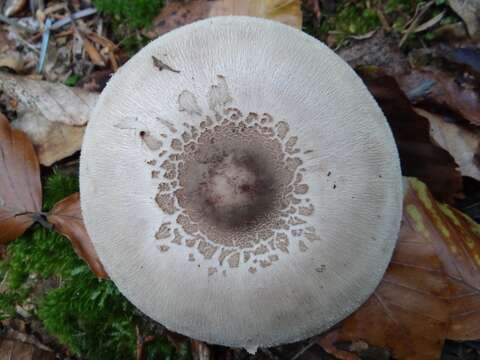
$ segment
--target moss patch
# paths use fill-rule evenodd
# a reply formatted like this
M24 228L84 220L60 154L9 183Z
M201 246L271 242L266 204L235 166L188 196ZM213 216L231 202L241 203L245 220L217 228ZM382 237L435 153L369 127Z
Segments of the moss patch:
M189 353L187 347L177 351L157 332L155 323L147 321L120 293L112 281L97 279L91 272L86 264L74 252L68 239L42 227L36 225L24 235L7 246L7 259L0 263L0 274L2 281L2 291L0 295L0 315L2 319L14 317L16 305L33 308L31 312L43 322L47 330L54 335L73 352L86 359L134 359L136 350L136 326L145 335L156 335L155 340L145 347L144 354L146 359L189 359ZM78 178L55 172L44 181L44 210L48 211L58 201L78 190Z
M390 34L398 39L402 38L406 25L414 18L417 7L427 3L427 1L413 0L362 0L356 1L343 0L336 2L336 10L329 12L323 9L320 20L316 20L308 8L304 8L304 31L334 47L342 45L351 37L364 35L372 31L388 25ZM445 0L437 0L429 9L420 23L425 22L444 11L443 19L432 29L440 26L453 23L460 20L447 5ZM422 45L422 41L427 42L435 39L435 33L430 30L409 35L409 45L418 46ZM381 15L387 24L382 24Z
M115 24L126 23L130 29L139 29L150 25L155 16L156 16L163 5L163 0L94 0L93 3L99 10L111 16Z

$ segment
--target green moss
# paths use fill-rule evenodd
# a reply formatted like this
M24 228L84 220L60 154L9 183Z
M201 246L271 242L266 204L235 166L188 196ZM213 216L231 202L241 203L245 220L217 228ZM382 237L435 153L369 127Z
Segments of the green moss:
M410 13L414 12L417 5L423 2L424 1L412 0L388 0L385 5L384 8L384 12L388 15L394 13L398 13L403 12Z
M345 36L352 35L357 35L364 34L374 29L381 24L375 11L361 6L348 6L341 10L336 17L335 22L335 30L338 31Z
M35 229L13 242L8 247L9 263L9 286L16 289L24 283L29 274L36 274L43 278L47 278L55 275L62 277L67 276L72 269L80 265L83 265L83 261L77 257L73 250L69 241L65 237L36 225Z
M49 211L54 205L56 203L71 194L78 191L79 187L79 182L78 177L64 175L63 173L54 169L53 173L49 176L48 176L44 182L43 191L43 207L44 211Z
M9 244L7 251L8 259L0 263L0 276L4 290L0 295L0 319L14 317L16 304L22 305L27 301L35 306L33 313L44 323L45 327L73 352L87 359L134 359L136 348L136 326L143 328L145 322L139 313L120 293L112 281L97 279L91 272L86 263L75 254L68 239L53 232L36 225L20 238ZM64 175L56 170L44 182L44 210L48 211L58 201L78 190L78 178ZM145 347L145 359L189 359L188 348L177 353L164 337L159 336ZM53 288L45 285L47 278L60 285ZM141 332L155 335L155 331L150 328Z
M329 34L335 36L337 45L341 43L350 36L362 35L379 27L380 21L374 7L370 7L367 2L362 1L354 3L344 1L339 3L335 14L326 14L319 24L315 25L313 21L309 21L309 14L307 13L304 31L324 41Z
M406 24L414 18L417 7L422 4L426 4L426 1L416 0L359 0L354 2L344 0L337 2L336 13L331 13L323 12L320 20L315 19L312 12L306 6L304 9L304 31L321 40L326 42L333 47L344 45L346 40L350 37L366 34L381 27L380 19L376 10L381 10L385 16L387 22L392 29L389 35L399 40L403 35ZM448 7L445 0L437 0L434 5L430 7L422 20L424 22L432 18L441 12L445 11L445 16L437 26L452 23L460 20ZM409 47L413 47L424 46L421 41L429 41L434 39L433 35L428 32L421 32L419 33L411 34L407 42Z
M120 294L114 284L110 281L96 279L85 264L72 269L69 276L63 280L62 286L49 292L40 302L38 309L38 315L48 330L57 335L61 342L67 344L70 350L89 359L114 359L123 358L127 359L134 358L136 338L135 329L135 317L132 305Z
M69 76L64 82L65 85L72 87L76 86L76 84L80 81L81 77L82 76L75 74L73 74Z
M126 23L129 28L136 29L145 27L151 24L152 21L163 5L163 0L94 0L93 3L99 10L111 16L116 24Z

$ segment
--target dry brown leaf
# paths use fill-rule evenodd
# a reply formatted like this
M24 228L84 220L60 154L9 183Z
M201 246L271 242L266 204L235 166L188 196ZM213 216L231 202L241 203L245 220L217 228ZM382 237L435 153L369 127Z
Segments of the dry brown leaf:
M242 15L266 18L280 22L300 29L302 26L302 22L301 1L297 0L265 0L261 1L255 0L223 0L213 2L208 16Z
M191 345L191 351L193 360L208 360L212 359L210 349L207 344L196 340L191 339L193 340L190 341Z
M267 0L263 1L253 0L191 0L186 2L169 2L162 10L155 20L151 30L147 31L146 35L151 38L155 38L178 27L209 17L215 16L232 15L245 15L257 17L262 17L278 21L301 29L302 23L301 0Z
M11 124L16 128L25 132L31 139L37 151L40 163L47 166L72 154L80 149L84 132L89 115L97 100L98 94L85 91L81 89L73 88L60 84L34 80L23 77L19 77L0 72L0 93L3 93L4 101L11 101L16 103L17 119Z
M34 223L33 214L41 211L42 190L40 180L40 171L37 158L33 147L27 136L22 132L18 130L12 129L8 121L4 116L0 114L0 243L5 243L13 240L22 235L27 228Z
M56 356L54 352L45 351L38 348L33 345L19 341L4 339L0 339L0 359L5 360L13 359L30 360L55 360Z
M437 71L435 73L430 71L418 71L414 70L408 74L397 77L400 86L405 93L408 94L413 103L425 103L426 106L438 108L439 107L448 109L459 115L475 125L480 125L480 96L478 92L473 89L461 86L455 79L444 73Z
M99 66L103 67L105 66L105 62L103 58L99 52L91 42L87 38L83 38L83 42L84 48L87 54L93 64Z
M480 36L480 2L477 0L448 0L449 5L462 19L464 21L470 36L475 37Z
M461 340L479 339L480 329L478 325L480 318L480 225L450 206L436 202L424 184L416 179L410 178L405 180L404 215L398 243L387 271L376 291L364 305L336 328L320 338L320 344L329 352L342 359L358 359L357 354L339 350L335 344L344 341L364 341L370 346L386 348L392 350L394 359L439 359L445 338Z
M425 182L437 199L451 203L456 195L462 191L462 180L461 175L453 158L448 152L431 142L428 121L414 111L408 99L393 78L376 69L360 69L359 74L385 114L393 133L399 151L403 175L416 177Z
M108 276L100 261L89 236L85 228L81 211L79 193L75 193L58 202L47 216L47 221L53 225L55 231L65 236L70 240L75 251L81 258L85 260L97 277L103 278L107 278Z
M28 360L54 360L56 357L52 349L41 342L38 338L27 331L27 324L23 320L15 319L1 321L2 333L0 340L0 360L8 359L17 360L15 359Z
M23 234L25 230L36 221L43 223L45 219L42 212L42 193L39 164L32 144L24 133L11 127L7 119L0 113L0 244L6 243L15 239ZM46 217L47 221L52 224L55 230L69 239L78 255L86 261L94 273L99 277L104 278L108 277L96 253L84 226L80 206L79 193L75 193L57 203Z
M480 135L477 131L469 130L454 123L448 122L442 116L433 114L420 108L415 108L415 111L420 115L428 119L430 124L430 133L436 143L449 152L454 158L459 167L460 171L463 176L468 176L480 181L480 170L478 162L480 147Z
M16 15L25 8L27 4L27 0L7 0L4 7L4 15L8 17Z
M0 54L0 68L7 68L17 73L21 72L24 68L24 62L20 52L19 52L15 50L8 50L3 52L3 50Z

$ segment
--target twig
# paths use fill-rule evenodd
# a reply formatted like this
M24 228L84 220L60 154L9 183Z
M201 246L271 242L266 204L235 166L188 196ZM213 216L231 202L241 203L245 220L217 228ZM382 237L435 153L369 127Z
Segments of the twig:
M36 339L33 335L29 335L15 330L11 328L7 328L7 330L6 334L2 336L2 337L6 339L13 340L32 345L42 350L49 352L53 352L53 350Z
M98 11L94 8L88 8L76 12L71 15L72 16L67 16L62 19L57 21L53 24L51 28L52 30L56 30L78 19L89 16L93 15Z
M36 46L32 44L28 41L24 39L23 38L22 36L14 31L17 37L16 39L18 40L27 47L39 55L40 51ZM30 41L32 40L30 39L29 39ZM37 33L40 34L42 33Z
M155 336L151 335L146 337L143 337L140 333L139 327L135 325L137 339L136 346L136 360L142 360L143 356L144 343L145 344L151 342L155 340Z
M52 21L49 17L45 22L44 31L43 31L39 62L38 62L37 66L37 73L42 73L47 54L48 46L50 38L50 32L52 24Z
M382 25L382 27L386 32L390 32L391 31L391 27L385 15L381 9L377 9L377 15Z
M416 29L419 22L423 17L429 8L434 4L434 0L431 0L431 1L424 5L422 8L415 17L410 25L399 43L399 47L402 47L410 34Z
M406 94L409 100L413 101L424 96L430 92L433 87L436 83L436 81L434 80L426 80L411 90Z
M16 21L1 14L0 15L0 21L17 28L27 32L27 33L32 34L36 32L28 27Z
M295 360L299 359L302 355L314 345L316 344L317 339L314 339L312 340L291 358L291 360Z

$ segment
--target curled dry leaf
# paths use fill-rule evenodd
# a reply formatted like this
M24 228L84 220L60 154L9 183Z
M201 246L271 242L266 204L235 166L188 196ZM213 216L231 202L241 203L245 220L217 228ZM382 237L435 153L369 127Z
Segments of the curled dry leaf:
M0 72L0 92L5 100L16 104L17 118L12 125L16 128L25 132L31 139L36 149L41 165L50 166L55 162L73 154L80 149L86 124L91 110L97 101L98 94L89 92L59 84L19 77Z
M23 234L28 227L33 224L34 220L32 214L41 211L42 190L40 180L40 171L38 161L33 146L27 136L22 132L18 130L12 129L8 121L4 116L0 114L0 243L5 243L13 240Z
M88 234L85 228L81 212L79 193L75 193L62 200L56 204L47 217L47 221L54 226L54 230L67 237L71 242L74 249L79 256L85 260L97 277L103 278L107 278L108 276L103 266L98 257Z
M399 87L394 78L385 74L381 71L374 69L359 69L359 74L385 114L393 133L399 152L403 176L416 177L425 182L437 199L451 203L456 195L462 191L462 180L461 175L453 158L447 151L432 143L431 141L428 121L414 111L408 99Z
M454 158L459 167L460 171L463 176L468 176L480 181L480 170L478 160L480 157L480 137L478 131L469 130L454 123L446 121L444 117L429 112L419 108L414 109L420 115L428 119L430 124L430 132L435 142L450 153Z
M392 349L394 359L439 359L445 338L460 340L478 339L480 335L480 328L478 324L480 320L480 226L464 214L447 205L436 202L425 185L416 178L405 179L405 188L403 220L398 243L387 271L376 291L360 309L345 320L335 329L321 337L319 342L329 352L342 359L357 359L358 357L350 352L339 350L335 344L344 341L357 341L362 340L370 346Z
M268 0L264 1L252 0L217 0L213 1L207 0L191 0L186 2L169 2L162 10L155 20L151 30L147 31L146 35L152 39L176 28L208 17L230 15L245 15L257 17L262 17L278 21L299 28L302 26L301 0Z
M478 92L473 89L461 85L452 77L444 73L427 71L418 71L414 70L408 74L397 77L400 86L414 104L435 108L446 108L450 110L464 118L474 125L480 125L480 96Z

